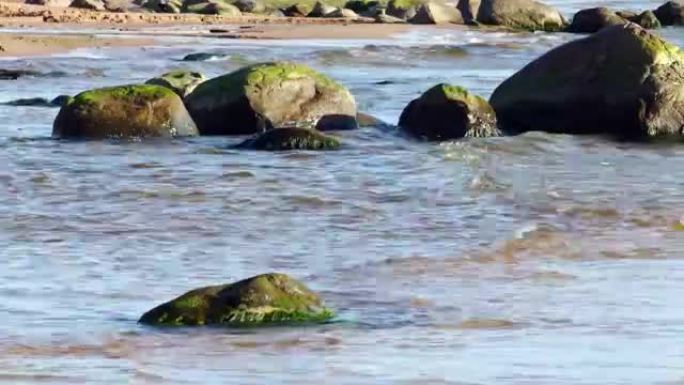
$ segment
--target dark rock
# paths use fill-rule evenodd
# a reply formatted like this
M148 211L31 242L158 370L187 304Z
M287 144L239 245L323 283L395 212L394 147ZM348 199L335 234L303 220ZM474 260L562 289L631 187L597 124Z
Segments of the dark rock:
M73 97L69 95L59 95L50 101L50 104L57 107L62 107L69 103L73 100Z
M398 18L403 20L407 20L413 18L416 14L416 8L425 1L423 0L390 0L387 5L386 14L390 16Z
M680 49L635 24L631 23L626 25L608 27L588 37L570 42L548 52L502 83L493 93L490 102L496 111L500 127L509 132L543 131L570 134L607 134L634 140L656 137L672 136L681 138L684 127L684 55Z
M186 3L185 12L208 15L217 15L233 17L238 17L242 15L238 8L224 0L209 0L187 5Z
M574 16L572 22L568 28L568 32L577 33L593 33L610 26L627 24L629 21L619 16L614 12L604 7L598 7L579 11Z
M192 53L194 54L189 54L185 56L182 60L183 61L207 61L213 59L222 58L226 55L207 53Z
M434 141L457 139L465 137L486 137L499 135L494 111L487 101L481 97L470 93L461 87L444 84L439 84L426 92L419 98L414 100L405 108L400 117L399 126L405 131L413 136L423 139Z
M179 96L168 88L154 85L131 85L99 89L83 92L61 108L53 126L53 136L61 138L151 137L192 136L197 134L197 129Z
M184 101L203 135L236 135L251 134L279 127L287 127L314 128L322 130L348 129L356 128L356 104L350 92L342 85L304 65L286 62L277 62L250 65L232 73L206 81L196 88Z
M662 26L680 25L684 25L684 2L680 1L669 1L664 4L655 10L654 13L660 22Z
M313 9L304 4L294 4L284 9L283 8L283 12L286 17L306 17Z
M379 2L374 0L369 1L361 0L352 0L347 2L344 6L344 8L349 9L353 11L358 14L366 14L370 11L375 9L379 4Z
M181 97L183 98L189 94L200 84L206 80L203 74L198 72L181 70L176 70L164 74L158 77L150 79L145 84L156 84L170 89L177 93Z
M15 80L21 77L30 76L40 76L42 73L35 71L31 70L9 69L0 69L0 80Z
M260 326L286 324L320 322L328 321L334 316L334 312L324 306L319 296L310 290L303 284L283 274L270 273L253 277L235 283L217 286L212 286L196 289L149 311L140 318L139 322L143 324L173 326L191 326L216 324L228 326Z
M477 23L477 16L480 6L481 0L459 0L457 4L457 8L460 12L465 24L472 24Z
M99 0L73 0L69 6L73 8L78 8L91 10L96 11L106 11L105 5L103 1Z
M308 17L325 17L330 14L338 10L337 9L337 8L318 1L314 6L312 10L308 15Z
M21 99L17 99L2 104L10 106L21 106L44 107L56 107L50 101L44 98L25 98Z
M560 12L554 8L534 0L482 0L478 12L477 21L486 24L491 25L506 26L515 29L530 31L559 31L565 28L566 23Z
M339 148L340 144L339 140L335 137L324 134L315 130L299 128L278 128L255 135L255 137L244 142L237 147L256 150L275 151L304 150L335 150Z

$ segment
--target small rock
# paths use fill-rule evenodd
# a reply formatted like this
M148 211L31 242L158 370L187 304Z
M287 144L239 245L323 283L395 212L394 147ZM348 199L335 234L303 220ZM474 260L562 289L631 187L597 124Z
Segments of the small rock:
M183 61L208 61L208 60L220 58L225 57L225 55L216 54L208 53L193 53L185 56L182 60Z
M253 277L231 284L199 288L186 293L145 313L138 321L143 324L173 326L191 326L217 324L227 326L253 326L319 322L325 322L334 317L334 312L324 306L319 296L301 283L284 274L271 273Z
M0 80L15 80L21 77L28 76L40 76L41 73L31 70L22 70L4 69L0 69Z
M644 11L644 12L630 19L630 21L634 22L638 24L642 27L646 29L657 29L661 28L661 24L658 19L652 11Z
M319 1L317 1L312 10L308 15L308 17L325 17L330 14L338 10L338 8L331 6L330 6Z
M530 31L547 31L552 32L559 31L565 28L566 23L560 12L554 8L534 0L482 0L478 12L477 21L481 23L491 25L506 26L514 29Z
M306 17L312 10L312 8L306 5L302 4L294 4L282 10L286 17Z
M155 78L149 79L145 84L154 84L169 88L178 94L182 99L189 94L200 84L206 80L206 79L202 73L182 70L175 70L177 71L172 71Z
M72 101L73 97L69 95L59 95L50 101L50 104L54 106L62 107L66 105Z
M262 1L258 0L235 0L232 4L242 12L259 14L257 13L263 13L266 11L266 7Z
M406 20L402 19L392 16L388 15L383 11L375 16L374 19L376 23L391 24L402 24L406 23Z
M354 19L358 19L359 17L360 16L353 11L349 9L341 9L339 8L333 12L326 15L325 16L325 17L330 18L339 18Z
M56 107L51 102L44 98L26 98L22 99L18 99L7 102L2 104L10 106L20 106L43 107Z
M73 8L78 8L91 10L96 11L106 11L106 9L103 1L99 0L73 0L69 6Z
M465 137L478 137L499 136L495 112L486 100L479 96L475 95L460 87L447 84L439 84L426 92L419 98L414 100L405 108L400 117L399 126L408 133L419 138L434 141L457 139Z
M387 5L386 14L403 20L407 20L413 18L416 13L416 9L421 3L422 5L423 0L390 0Z

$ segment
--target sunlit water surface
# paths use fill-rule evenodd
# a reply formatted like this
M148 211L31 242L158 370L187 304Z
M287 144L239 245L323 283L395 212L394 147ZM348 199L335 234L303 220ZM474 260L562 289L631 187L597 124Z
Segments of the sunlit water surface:
M235 138L127 141L57 141L49 138L56 109L1 106L0 111L0 310L0 382L11 384L281 384L684 384L684 285L684 236L678 223L684 214L684 147L677 145L637 145L613 143L600 138L533 133L517 137L430 144L406 140L385 129L369 128L341 134L346 146L338 152L257 153L229 149ZM575 37L562 34L514 34L419 30L393 39L373 41L320 41L278 42L169 37L154 47L78 51L49 57L2 60L0 67L62 72L64 76L27 78L0 84L0 101L75 93L93 87L138 82L173 68L192 68L213 77L252 62L287 58L310 64L351 88L361 109L394 124L407 102L437 82L452 82L488 96L502 80L545 51ZM191 288L235 280L266 271L282 271L304 280L340 312L335 323L304 328L156 330L135 323L142 312ZM221 54L225 57L207 62L188 63L177 61L186 54L201 51ZM660 2L615 1L604 4L637 10ZM661 34L683 47L684 29L661 30ZM586 1L555 2L565 13L593 4Z

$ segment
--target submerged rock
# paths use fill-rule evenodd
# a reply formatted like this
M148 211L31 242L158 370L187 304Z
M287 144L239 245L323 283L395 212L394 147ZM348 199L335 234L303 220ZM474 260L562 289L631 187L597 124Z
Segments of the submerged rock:
M655 10L654 13L660 22L662 26L680 25L684 25L684 2L680 0L676 1L669 1L664 4Z
M617 25L623 25L629 23L629 21L607 8L603 7L596 7L598 8L585 9L580 11L575 14L570 25L568 27L568 32L577 33L593 33L610 26Z
M53 125L53 136L64 138L146 137L197 136L197 129L178 95L168 88L155 85L129 85L91 90L81 93L73 98L70 102L62 107Z
M459 10L450 5L431 2L419 5L416 9L416 14L408 21L413 24L463 24L464 21Z
M634 24L608 27L588 37L571 42L552 50L534 61L505 81L494 92L490 101L496 111L500 127L511 132L540 131L571 134L609 134L632 140L663 136L675 136L681 139L684 126L684 55L680 49L657 36Z
M69 103L73 100L73 97L69 95L59 95L50 101L50 103L54 106L60 107L64 106Z
M225 55L206 53L201 52L199 53L195 53L189 54L184 57L183 57L182 61L206 61L225 57Z
M496 116L493 109L486 100L479 96L472 94L463 88L447 84L439 84L424 93L421 97L410 102L401 115L398 126L415 137L433 141L456 139L466 137L486 137L499 135L496 122Z
M48 100L44 98L37 97L35 98L25 98L13 100L1 104L11 106L21 106L42 107L57 107Z
M566 23L559 11L554 8L534 0L482 0L478 12L477 21L484 24L505 26L516 29L532 31L559 31L563 29Z
M250 65L239 70L207 81L198 86L184 101L203 135L236 135L251 134L279 127L288 127L315 128L321 130L336 130L356 128L356 106L353 96L346 88L328 77L306 66L288 62L276 62Z
M28 76L40 76L42 73L35 71L31 70L9 69L0 69L0 80L15 80L21 77Z
M163 326L186 326L209 325L242 326L267 326L283 324L325 322L334 317L334 312L324 306L319 296L310 290L303 284L283 274L271 273L249 278L235 283L201 288L190 291L175 299L161 305L147 312L140 318L139 323Z
M257 150L276 151L299 150L334 150L340 148L340 141L335 137L324 134L315 130L299 128L278 128L258 134L256 137L246 140L237 147Z
M203 74L199 72L188 71L184 70L176 70L163 74L158 77L150 79L145 84L153 84L162 86L171 89L183 98L189 94L200 84L206 80Z

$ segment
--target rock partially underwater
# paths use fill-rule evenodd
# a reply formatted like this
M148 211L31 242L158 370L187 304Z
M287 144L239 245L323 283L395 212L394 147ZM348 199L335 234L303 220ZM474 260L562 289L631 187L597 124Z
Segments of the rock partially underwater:
M235 135L252 134L279 127L290 127L311 128L321 130L340 130L356 128L356 103L348 89L326 76L306 66L288 62L276 62L251 65L226 75L206 81L197 87L185 100L187 107L203 135Z
M179 96L168 88L155 85L129 85L91 90L79 94L65 104L61 109L53 125L53 136L60 138L155 137L193 136L198 134L196 127Z
M284 274L270 273L249 278L235 283L196 289L146 312L140 319L140 323L152 325L183 326L212 325L239 326L262 326L303 323L324 322L333 318L334 312L324 306L319 296L310 290L303 284Z
M678 48L635 24L608 27L588 37L571 42L554 49L532 62L498 86L489 100L496 112L500 127L510 132L542 131L571 134L607 134L630 140L639 140L658 137L674 137L681 141L684 128L684 53Z
M243 142L237 147L247 149L271 151L306 150L336 150L341 146L340 141L335 137L321 133L315 130L299 128L276 128L278 129L269 130Z
M495 112L487 101L481 97L473 94L460 87L447 84L440 84L433 87L416 99L409 103L402 113L398 125L406 132L418 138L434 141L457 139L465 137L487 137L500 135L497 128Z

